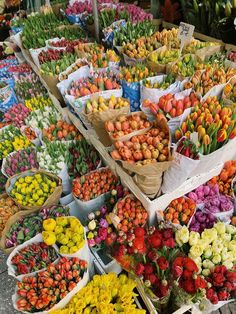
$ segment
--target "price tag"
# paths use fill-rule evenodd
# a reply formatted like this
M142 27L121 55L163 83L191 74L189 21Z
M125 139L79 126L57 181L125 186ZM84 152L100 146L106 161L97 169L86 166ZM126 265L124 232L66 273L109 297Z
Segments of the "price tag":
M116 215L114 213L110 213L109 216L109 217L111 220L115 228L117 229L117 227L120 222L120 218Z
M194 132L190 134L190 140L196 145L198 145L199 144L198 139L198 133L196 132Z
M185 44L186 44L192 39L195 26L193 25L182 22L180 22L178 34L178 38L182 41L181 42L180 52L182 52L182 50Z

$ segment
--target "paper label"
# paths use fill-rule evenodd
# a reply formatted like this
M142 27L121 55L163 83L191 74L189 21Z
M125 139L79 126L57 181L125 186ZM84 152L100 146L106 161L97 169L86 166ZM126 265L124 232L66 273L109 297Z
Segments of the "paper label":
M194 32L195 26L193 25L182 22L180 22L178 34L178 37L181 41L181 50L180 48L181 52L185 44L189 42L192 38Z
M198 145L199 141L198 143L198 133L196 132L194 132L190 134L190 140L196 145Z
M116 215L114 213L110 213L109 216L109 217L111 220L115 228L117 229L117 227L120 222L120 218Z

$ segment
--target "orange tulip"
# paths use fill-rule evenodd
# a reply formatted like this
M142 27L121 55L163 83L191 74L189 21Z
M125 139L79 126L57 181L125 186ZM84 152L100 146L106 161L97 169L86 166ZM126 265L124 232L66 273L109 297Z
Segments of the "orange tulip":
M203 121L203 117L200 116L200 118L199 116L196 122L196 126L201 126Z
M220 117L223 118L224 116L228 116L228 114L229 112L227 107L223 107L221 111L220 112Z
M206 133L205 127L204 129L201 125L200 125L197 130L198 132L198 136L199 138L203 138Z
M205 134L203 137L203 142L205 145L209 145L211 142L211 140L208 134Z
M191 120L194 121L198 118L197 112L193 112L190 116Z
M220 129L217 133L217 142L221 142L220 143L225 141L227 137L227 133L225 129Z
M214 122L218 122L220 119L220 118L219 114L215 114L214 118Z
M185 135L189 140L190 138L191 132L189 131L188 130L185 134Z
M187 123L185 122L183 122L181 128L182 132L185 134L187 131Z
M236 128L234 128L230 134L229 137L229 139L232 139L236 137Z
M175 132L175 139L178 141L182 136L183 135L180 129L177 129Z

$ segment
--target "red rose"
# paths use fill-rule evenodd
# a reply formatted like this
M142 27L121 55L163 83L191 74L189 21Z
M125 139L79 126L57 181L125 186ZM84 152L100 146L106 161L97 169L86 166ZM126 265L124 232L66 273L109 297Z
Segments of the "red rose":
M213 296L210 300L212 304L217 304L219 301L217 294L213 295Z
M227 268L223 265L217 265L216 267L215 265L214 272L215 273L220 273L224 274L227 270Z
M136 227L134 230L134 233L136 237L144 237L145 236L145 232L144 228L140 227Z
M176 280L178 278L182 275L183 271L183 268L179 266L176 266L172 267L172 274Z
M146 264L145 266L145 270L144 271L145 275L148 275L154 273L154 270L152 265L150 264Z
M147 274L149 275L145 275L145 280L149 280L153 286L157 281L159 279L153 274Z
M184 263L184 257L178 257L174 260L173 265L174 267L177 266L183 267Z
M213 273L212 278L213 276L213 285L217 287L222 287L224 283L225 279L225 278L222 273Z
M159 267L161 270L165 270L169 267L169 263L165 257L160 257L157 259L157 263Z
M197 276L196 280L195 281L195 285L197 289L205 289L207 287L207 283L206 282L201 276Z
M182 275L184 279L191 279L193 276L193 272L190 271L185 269L184 271L183 269L183 274Z
M132 247L128 246L127 248L127 252L129 255L133 255L134 253L134 249L132 245Z
M190 294L192 294L196 293L195 283L193 279L186 279L188 280L184 280L182 286L185 291Z
M198 268L195 262L190 258L186 257L184 260L184 268L188 270L189 271L194 272L198 272Z
M159 287L162 297L164 297L168 294L169 290L169 286L167 284L166 286L161 284L160 285Z
M162 234L165 240L166 239L173 238L173 230L170 228L166 228L168 229L164 229L162 232Z
M135 272L137 276L141 276L143 273L145 269L144 265L142 263L138 263L135 268Z
M147 255L147 256L151 261L155 261L158 257L157 253L154 251L149 251Z
M167 239L163 239L162 244L162 245L167 247L174 248L175 246L175 242L173 238L169 238Z
M136 249L137 253L143 254L146 253L146 246L144 240L145 239L139 238L135 238L133 242L133 247L135 251Z
M215 292L213 288L211 288L206 291L206 295L209 300L211 300L211 299L215 294Z
M230 281L232 283L236 284L236 272L231 271L227 271L225 275L225 276L229 282Z
M219 301L224 301L228 299L230 295L229 292L228 292L225 290L220 290L217 294Z
M234 288L234 287L232 283L228 281L227 280L224 284L224 288L228 289L226 290L230 292L235 289Z
M161 247L162 243L162 238L159 236L157 236L154 234L150 236L148 240L150 245L151 245L152 248L157 248Z

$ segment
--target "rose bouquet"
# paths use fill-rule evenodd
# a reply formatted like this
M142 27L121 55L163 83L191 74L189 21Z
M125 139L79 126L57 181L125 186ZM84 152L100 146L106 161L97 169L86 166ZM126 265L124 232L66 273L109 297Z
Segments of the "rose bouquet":
M210 273L206 278L207 282L209 283L209 287L206 292L206 296L209 301L213 304L216 304L221 301L224 301L235 298L236 288L236 274L235 270L231 271L227 269L224 265L217 265Z
M235 241L236 227L231 225L226 225L222 222L215 223L213 228L204 230L201 235L197 232L191 231L190 233L187 227L183 227L179 230L177 230L175 237L177 243L184 248L188 247L187 248L188 256L194 260L198 266L199 270L204 276L208 276L213 268L217 265L224 265L228 270L232 269L235 263L235 253L236 243Z
M118 240L112 247L111 252L115 259L127 270L133 273L140 278L143 285L148 296L159 311L163 310L171 304L170 299L172 292L175 296L175 291L180 290L180 299L174 298L176 305L180 306L190 301L195 302L204 295L202 289L206 288L207 284L198 274L199 270L195 262L190 258L185 256L179 249L175 241L173 229L160 224L160 228L152 227L148 229L140 227L135 228L133 233L121 245Z

